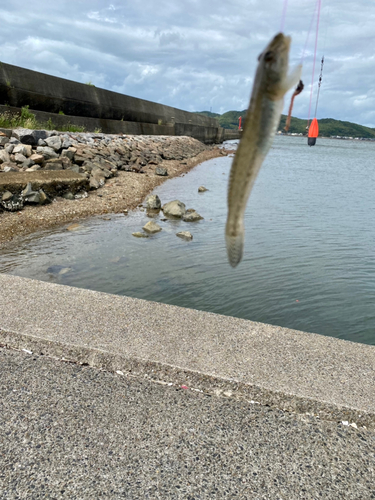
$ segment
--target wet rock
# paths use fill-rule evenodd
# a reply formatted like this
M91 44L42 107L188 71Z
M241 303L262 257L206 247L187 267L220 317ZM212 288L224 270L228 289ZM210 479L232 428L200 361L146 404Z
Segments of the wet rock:
M140 238L148 238L149 236L148 234L140 232L136 232L132 233L132 236Z
M75 231L80 229L83 227L80 224L76 223L70 225L65 229L68 231Z
M193 238L192 234L188 231L181 231L183 232L176 233L176 237L177 236L180 238L184 239L188 241L192 240Z
M203 219L203 218L200 214L195 211L191 211L193 212L186 213L183 218L183 221L188 222L195 222Z
M162 207L162 208L164 215L169 216L180 218L181 218L185 215L186 209L186 208L185 204L178 200L174 200L170 202L169 202Z
M201 186L198 188L198 192L204 192L209 190L203 186Z
M156 210L160 209L161 207L161 201L158 195L150 195L147 197L146 204L147 209Z
M153 234L161 231L162 229L158 224L153 221L150 221L146 223L146 224L142 229L148 233Z
M157 167L155 170L155 174L161 176L168 176L168 172L166 168L162 167Z

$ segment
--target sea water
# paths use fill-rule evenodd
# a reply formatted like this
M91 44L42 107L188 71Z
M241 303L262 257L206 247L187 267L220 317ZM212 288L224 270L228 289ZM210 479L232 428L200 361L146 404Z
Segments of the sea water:
M168 180L154 191L164 203L176 199L197 210L205 219L191 224L180 220L165 220L161 211L154 220L162 227L162 231L148 238L136 239L132 233L141 229L150 219L145 211L138 210L127 215L114 215L84 220L77 231L69 232L65 228L33 234L0 253L0 272L116 294L129 296L213 312L375 345L375 142L318 139L316 147L308 147L306 137L276 137L273 146L262 167L248 203L245 222L246 234L243 261L234 269L230 267L226 254L224 235L227 210L226 205L227 186L232 157L220 157L203 163L184 176ZM178 231L191 231L193 241L185 241L175 236ZM198 193L199 185L204 185L209 191Z

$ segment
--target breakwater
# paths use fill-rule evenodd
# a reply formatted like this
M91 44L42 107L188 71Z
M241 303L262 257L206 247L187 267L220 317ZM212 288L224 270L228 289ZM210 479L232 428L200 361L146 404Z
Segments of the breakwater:
M238 138L233 136L235 131L227 131L221 127L216 119L185 111L176 108L98 88L92 85L84 84L22 68L4 63L0 67L0 104L5 105L8 110L15 110L27 105L36 116L38 120L51 120L58 125L69 123L83 126L92 131L99 127L103 133L114 133L158 135L184 135L193 137L205 143L219 143L229 139Z

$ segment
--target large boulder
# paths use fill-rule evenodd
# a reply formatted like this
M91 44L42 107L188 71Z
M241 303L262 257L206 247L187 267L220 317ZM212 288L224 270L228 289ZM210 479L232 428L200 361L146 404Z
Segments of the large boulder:
M173 200L173 201L166 203L162 208L164 215L173 217L182 218L185 214L186 212L186 208L185 204L178 200Z

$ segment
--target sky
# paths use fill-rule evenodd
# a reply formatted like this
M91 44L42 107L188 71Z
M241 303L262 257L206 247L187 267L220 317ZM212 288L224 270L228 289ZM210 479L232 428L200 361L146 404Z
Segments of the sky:
M316 0L58 0L49 2L38 0L3 0L0 10L0 61L83 83L91 82L95 86L190 111L206 110L222 114L227 111L247 109L258 57L272 37L284 27L284 33L292 36L289 67L293 68L302 60L305 89L295 100L293 116L308 118L316 28ZM314 115L320 60L324 53L325 61L317 117L344 120L375 127L375 2L371 0L322 0L311 115ZM287 112L291 91L285 99L284 112Z

